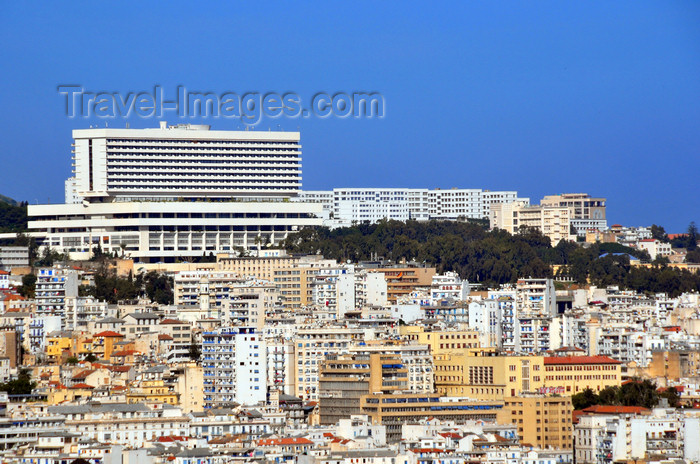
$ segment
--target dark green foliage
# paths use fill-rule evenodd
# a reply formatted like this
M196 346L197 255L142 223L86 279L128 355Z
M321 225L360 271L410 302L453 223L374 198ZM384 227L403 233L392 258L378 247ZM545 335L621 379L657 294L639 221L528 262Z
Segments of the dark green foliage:
M33 274L27 274L22 277L22 285L18 289L18 293L23 296L29 298L34 298L35 294L35 285L38 278Z
M65 261L68 259L67 255L62 254L53 249L46 247L41 256L34 264L35 266L40 267L51 267L54 263L59 262Z
M160 304L168 305L174 303L173 284L173 279L163 274L160 274L154 271L151 271L143 277L145 285L145 290L146 294L151 301Z
M670 387L664 391L659 393L659 397L667 399L670 407L676 408L680 406L680 395L675 387Z
M135 277L119 277L113 272L108 272L103 268L95 274L95 286L81 286L79 290L80 296L91 296L114 304L122 300L134 300L144 295L154 302L161 304L172 304L174 300L172 278L153 271L144 275L140 274Z
M579 284L589 283L599 286L616 285L642 292L664 292L674 296L684 292L700 290L700 275L666 266L662 262L650 268L630 266L629 255L647 262L651 259L647 252L614 243L598 243L584 248L573 242L562 241L553 248L548 239L535 230L521 230L516 236L500 230L487 231L483 226L467 222L443 221L416 222L384 221L374 224L366 223L347 228L328 229L323 227L314 229L308 228L289 236L281 245L291 253L318 254L340 261L350 260L354 262L382 257L396 263L404 259L436 267L438 272L455 271L470 281L494 285L513 282L522 277L552 277L551 265L563 265L558 274L571 277Z
M687 252L685 259L686 262L689 263L700 264L700 249L696 248L697 249Z
M590 388L586 388L585 390L572 396L572 402L574 409L579 410L584 409L590 406L599 404L600 400L598 395Z
M696 226L695 222L691 222L688 228L687 232L686 245L686 249L689 251L695 251L698 247L697 242L700 237L697 226Z
M189 348L188 355L193 361L199 361L201 356L201 350L200 346L196 343L193 342L190 346Z
M698 248L697 243L700 238L700 234L698 230L697 226L694 221L689 224L686 233L679 236L670 241L673 248L684 248L688 251L692 251Z
M331 230L327 228L305 229L289 237L282 245L289 251L295 253L319 253L328 258L353 261L368 260L378 256L396 262L403 260L422 262L436 267L438 272L455 271L471 282L483 282L491 284L507 283L524 276L541 277L551 276L551 270L542 257L556 259L557 253L562 254L562 249L556 248L552 251L549 240L534 230L513 236L503 231L487 232L482 225L467 222L449 221L416 222L383 221L376 224L362 224L349 228L340 228Z
M659 241L668 243L669 241L668 236L664 228L664 227L654 224L651 227L651 232L652 238L659 240Z
M8 203L4 201L0 201L0 233L15 232L22 232L27 230L27 203L25 202L15 205Z
M636 406L650 409L657 406L661 397L665 397L669 399L669 403L673 408L678 405L678 399L676 389L670 389L663 393L659 393L655 383L647 379L628 382L619 387L606 387L598 393L593 392L590 388L572 396L572 402L575 409L582 409L594 405Z
M11 395L27 395L32 393L37 384L31 381L31 377L28 369L21 369L18 375L17 379L4 383L0 383L0 391L4 391Z

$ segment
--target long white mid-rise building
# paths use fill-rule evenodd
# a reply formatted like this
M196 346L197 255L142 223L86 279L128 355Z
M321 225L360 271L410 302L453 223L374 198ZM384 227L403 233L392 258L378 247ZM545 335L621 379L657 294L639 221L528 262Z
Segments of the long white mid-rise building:
M74 143L73 157L74 175L66 184L66 205L30 205L29 210L29 229L42 245L72 254L76 258L87 258L98 243L104 251L127 255L141 262L165 262L240 248L249 249L268 243L277 243L290 233L306 226L320 225L322 207L318 204L288 201L297 196L301 185L301 146L297 132L213 131L207 126L183 125L172 126L163 123L156 129L90 129L73 131Z
M529 204L529 198L519 198L516 191L493 191L478 189L423 189L401 188L338 188L331 191L301 191L295 201L322 204L324 224L330 227L350 226L354 223L375 222L382 220L416 220L423 221L433 219L455 220L460 219L484 219L489 217L491 209L494 205L519 201Z

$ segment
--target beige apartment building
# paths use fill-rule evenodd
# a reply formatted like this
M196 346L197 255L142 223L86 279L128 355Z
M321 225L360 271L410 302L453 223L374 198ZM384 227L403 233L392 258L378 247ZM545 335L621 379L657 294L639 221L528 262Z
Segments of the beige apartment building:
M480 400L501 401L507 397L512 397L525 392L535 391L544 386L544 358L540 356L499 356L495 349L482 348L465 350L461 353L451 353L435 356L435 383L437 392L446 396L467 397Z
M451 330L434 330L428 327L421 325L407 325L399 327L399 334L414 343L430 346L430 353L435 356L449 353L462 352L466 349L479 348L479 331L466 328Z
M229 271L243 277L253 276L257 278L273 282L279 287L285 306L292 309L298 309L312 303L312 287L313 279L318 273L320 269L337 266L336 260L325 259L319 255L292 256L287 254L284 250L268 250L259 252L257 256L236 256L229 254L217 254L217 268L221 271Z
M549 448L560 449L572 449L573 420L573 408L570 396L550 396L535 394L523 394L515 397L505 398L506 420L517 426L518 434L521 442L531 444L543 449Z
M587 231L596 230L601 231L607 229L606 212L606 198L598 197L592 197L588 194L584 193L565 193L563 194L545 196L540 202L540 206L553 207L567 207L570 211L570 219L572 227L576 230L577 234L582 237L586 235Z
M407 295L419 287L431 287L433 277L436 273L436 268L420 267L383 267L385 268L366 269L370 272L378 272L383 274L387 283L387 299L389 303L396 303L399 298Z
M534 228L550 239L553 245L562 240L572 240L570 232L571 224L571 213L569 207L543 206L530 206L524 202L515 202L504 204L497 204L492 206L490 214L490 228L495 229L501 229L513 234L517 233L521 227Z
M466 396L477 399L502 401L506 398L513 397L526 393L555 394L570 396L589 388L597 392L609 386L620 386L622 379L620 362L605 356L557 356L553 357L533 356L499 356L494 349L481 348L468 350L461 354L444 354L435 357L435 384L437 392L449 396Z
M319 394L320 420L321 425L336 425L340 419L348 418L352 415L360 414L360 401L362 396L372 393L387 393L402 392L408 390L408 368L402 361L401 357L395 354L370 353L372 354L362 354L330 355L323 360L320 367Z

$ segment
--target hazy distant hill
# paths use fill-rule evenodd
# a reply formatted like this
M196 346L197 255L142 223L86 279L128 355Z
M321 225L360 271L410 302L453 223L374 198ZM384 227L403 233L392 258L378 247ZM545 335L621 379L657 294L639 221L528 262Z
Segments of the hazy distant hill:
M0 194L0 202L3 202L13 206L18 206L19 204L20 203L11 198Z
M0 232L19 232L27 230L27 209L26 204L22 204L11 198L1 195L0 196Z

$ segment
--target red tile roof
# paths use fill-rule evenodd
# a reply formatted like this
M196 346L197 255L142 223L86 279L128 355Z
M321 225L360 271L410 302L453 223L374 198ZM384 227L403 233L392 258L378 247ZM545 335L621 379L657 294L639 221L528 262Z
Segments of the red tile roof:
M118 333L113 331L104 331L93 336L95 337L94 338L116 337L124 337L124 335Z
M133 355L139 353L138 351L134 350L121 350L123 351L119 351L112 353L111 357L121 357Z
M85 383L78 383L69 388L74 389L94 389L95 387Z
M594 414L641 414L650 412L650 410L642 407L632 406L623 406L601 405L595 405L583 409L582 411L585 413Z
M90 369L88 370L84 370L75 375L72 379L74 380L78 380L87 378L90 374L94 373L95 371L94 369Z
M257 445L262 446L268 446L291 445L312 445L313 443L311 440L301 437L297 438L291 438L269 439L257 440Z
M159 334L158 337L158 339L163 341L168 340L173 340L173 337L166 334Z
M566 365L589 364L621 364L621 362L606 356L564 356L560 357L544 357L544 365Z
M182 324L186 324L185 322L175 319L164 319L159 323L162 324L176 324L180 325Z
M158 437L156 441L159 442L170 442L183 441L181 442L187 441L187 437L177 436L161 436L163 437Z

